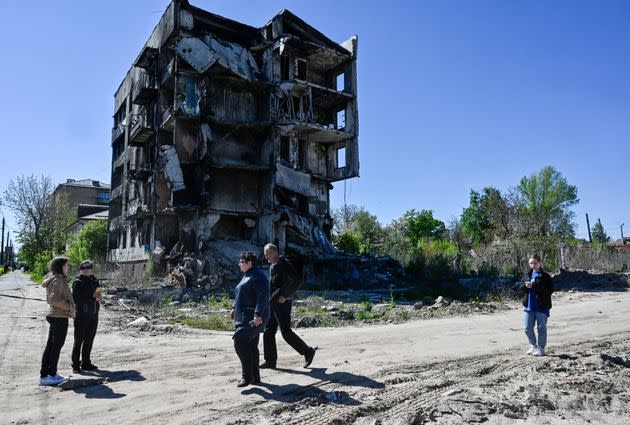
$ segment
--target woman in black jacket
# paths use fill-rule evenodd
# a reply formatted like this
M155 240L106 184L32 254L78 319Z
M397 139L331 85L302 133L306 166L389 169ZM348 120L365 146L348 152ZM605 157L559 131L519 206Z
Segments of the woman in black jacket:
M259 358L259 351L258 347L260 334L269 318L270 314L269 297L269 284L265 275L256 266L256 255L250 251L240 255L239 266L244 275L242 279L235 289L235 303L231 315L235 323L235 332L233 337L235 350L240 360L242 368L242 378L236 386L241 387L260 383Z
M93 265L91 261L87 260L81 263L80 268L80 273L76 277L72 286L72 293L74 301L76 305L76 317L74 323L74 344L72 352L72 368L75 373L80 373L81 370L90 371L96 370L98 367L91 362L91 352L98 325L98 315L100 307L99 303L102 297L100 291L100 285L98 280L93 274Z
M547 322L552 306L551 296L554 291L553 281L550 275L542 269L541 259L538 255L534 255L529 258L530 270L522 287L524 292L523 299L523 303L525 315L524 322L525 332L531 347L526 353L535 356L544 356L547 339ZM538 337L537 339L534 330L535 324L538 332Z

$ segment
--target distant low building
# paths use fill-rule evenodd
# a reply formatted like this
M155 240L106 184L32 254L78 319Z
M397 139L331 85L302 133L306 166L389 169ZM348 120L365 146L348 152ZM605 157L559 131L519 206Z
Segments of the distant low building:
M110 201L110 185L96 180L88 179L80 180L68 179L65 183L59 184L54 191L52 195L54 199L59 200L67 204L69 210L74 212L74 217L79 218L83 216L107 209ZM85 212L85 206L96 206L90 211ZM83 212L80 208L83 207Z
M99 211L80 217L62 231L67 235L66 242L66 251L69 247L69 244L87 223L100 220L107 221L109 216L109 212L107 208L106 208Z

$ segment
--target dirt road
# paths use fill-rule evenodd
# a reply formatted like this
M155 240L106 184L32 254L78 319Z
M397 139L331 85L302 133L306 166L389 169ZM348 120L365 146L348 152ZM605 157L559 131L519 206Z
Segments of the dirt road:
M230 334L179 328L167 333L163 328L145 331L113 328L110 312L103 311L92 358L110 382L65 391L37 386L40 357L45 343L47 329L43 288L31 284L27 276L17 272L0 277L0 423L23 424L62 424L85 423L86 414L94 424L185 424L194 423L247 424L300 423L304 424L383 423L539 423L626 423L630 410L630 364L626 364L630 347L630 292L573 294L556 301L549 322L549 357L539 359L522 355L526 347L521 308L498 314L418 321L395 325L299 330L308 344L320 346L311 370L301 368L301 358L279 341L279 370L263 372L263 385L242 390L235 387L240 376ZM72 325L60 359L60 373L69 375Z

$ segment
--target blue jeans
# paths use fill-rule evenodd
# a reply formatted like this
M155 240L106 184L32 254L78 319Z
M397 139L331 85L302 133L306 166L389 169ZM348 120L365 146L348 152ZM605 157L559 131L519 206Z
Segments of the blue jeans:
M548 314L541 312L525 312L524 323L525 333L531 345L543 349L545 348L547 341L547 326ZM537 324L538 338L538 342L534 330L535 324Z

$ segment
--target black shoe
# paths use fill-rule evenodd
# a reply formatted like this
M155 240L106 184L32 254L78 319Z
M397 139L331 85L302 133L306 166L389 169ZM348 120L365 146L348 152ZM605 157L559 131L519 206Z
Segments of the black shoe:
M251 382L252 385L257 385L261 384L261 379L259 378L257 378L252 381Z
M81 368L73 365L72 367L73 373L77 373L78 374L82 372Z
M86 371L91 371L98 370L98 367L95 365L90 363L86 365L81 366L83 367L81 368Z
M308 368L311 364L314 358L317 348L316 346L315 348L311 348L309 352L305 355L305 362L303 367L306 368Z
M242 379L238 382L237 387L244 387L248 386L250 382L249 381L245 379Z
M276 369L276 364L274 363L265 362L258 367L261 369Z

